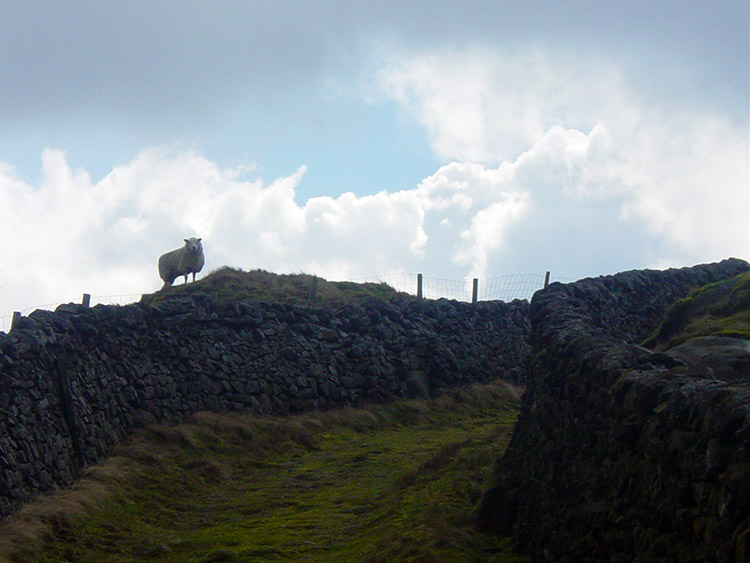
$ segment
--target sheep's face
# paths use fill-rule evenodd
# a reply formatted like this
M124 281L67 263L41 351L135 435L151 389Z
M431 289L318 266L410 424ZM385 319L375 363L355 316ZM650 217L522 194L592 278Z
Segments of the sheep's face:
M202 249L201 238L193 237L189 239L184 239L185 243L185 247L188 253L192 255L196 255L200 253Z

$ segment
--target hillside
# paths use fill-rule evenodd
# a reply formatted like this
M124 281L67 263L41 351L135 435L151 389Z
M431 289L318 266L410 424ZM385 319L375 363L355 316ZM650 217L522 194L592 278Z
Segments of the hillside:
M502 382L450 391L434 401L412 400L361 409L348 409L280 418L260 418L239 414L197 414L189 423L178 426L152 426L138 431L105 462L93 467L72 489L59 491L31 504L0 527L0 560L45 562L220 561L314 560L319 561L521 561L504 540L474 531L474 513L493 463L509 442L521 392Z

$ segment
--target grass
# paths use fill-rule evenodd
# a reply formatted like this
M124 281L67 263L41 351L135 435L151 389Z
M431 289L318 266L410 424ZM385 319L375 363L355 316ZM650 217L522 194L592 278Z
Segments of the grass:
M220 302L232 302L245 299L255 299L302 306L313 305L339 306L364 300L374 298L388 301L400 293L385 283L358 283L345 281L331 282L309 274L276 274L261 270L244 271L240 269L224 266L193 283L175 285L152 294L142 296L142 303L157 305L169 299L199 294L208 295ZM314 289L314 299L310 299Z
M282 418L257 418L244 414L199 414L181 426L153 426L140 430L101 465L93 468L73 489L58 492L27 506L22 512L4 522L0 534L0 559L11 561L64 562L209 561L524 561L510 547L509 540L481 534L474 528L474 515L494 465L507 445L516 419L520 391L501 382L449 391L437 399L403 401L360 409L347 409Z
M648 338L643 345L661 351L681 343L691 338L701 336L721 336L750 339L750 272L699 288L683 299L674 304L667 313L663 322L653 335Z

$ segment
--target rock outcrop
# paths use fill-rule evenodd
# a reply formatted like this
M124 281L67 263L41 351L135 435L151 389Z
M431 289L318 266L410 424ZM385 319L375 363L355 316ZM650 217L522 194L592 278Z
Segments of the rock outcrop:
M667 307L695 288L748 271L748 264L737 259L714 264L661 272L636 271L563 285L554 284L535 295L531 304L531 350L526 391L512 441L498 468L495 486L485 494L479 516L482 527L503 535L512 534L535 561L577 562L596 561L750 561L750 382L745 344L706 340L690 341L670 351L654 353L638 345L656 328ZM715 365L717 345L732 365Z

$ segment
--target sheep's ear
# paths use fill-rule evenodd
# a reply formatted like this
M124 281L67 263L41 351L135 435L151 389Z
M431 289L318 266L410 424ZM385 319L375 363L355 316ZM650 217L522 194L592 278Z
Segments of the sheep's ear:
M187 239L183 239L185 243L188 243L190 241Z
M197 241L200 242L202 241L202 238L198 238Z

